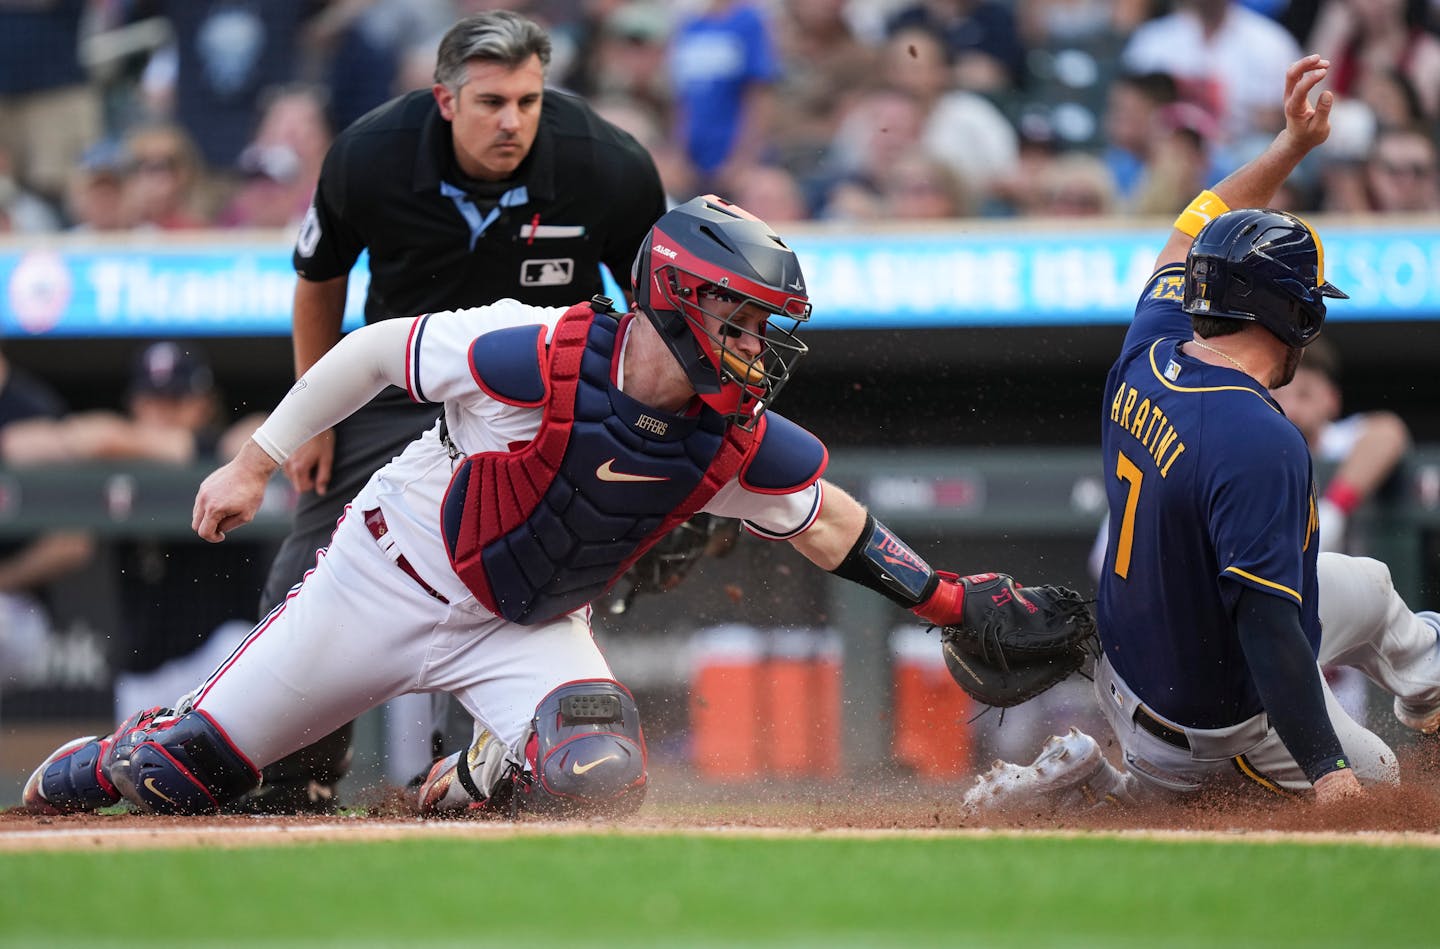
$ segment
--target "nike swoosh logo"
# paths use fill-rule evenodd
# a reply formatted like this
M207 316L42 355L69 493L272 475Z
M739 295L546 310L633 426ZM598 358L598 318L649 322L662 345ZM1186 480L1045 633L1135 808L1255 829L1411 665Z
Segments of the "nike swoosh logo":
M596 475L601 481L614 482L659 482L671 480L667 477L616 472L612 467L616 459L612 458L606 461L596 469Z
M586 773L602 763L620 757L613 753L582 766L579 762L575 762L572 766L572 773L578 776Z
M159 797L172 805L176 803L174 800L160 790L155 784L155 778L151 777L146 777L143 782L144 787Z

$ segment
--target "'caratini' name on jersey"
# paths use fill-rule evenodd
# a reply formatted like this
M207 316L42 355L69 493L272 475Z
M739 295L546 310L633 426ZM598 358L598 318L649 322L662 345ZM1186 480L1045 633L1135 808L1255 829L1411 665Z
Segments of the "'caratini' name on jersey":
M1111 400L1110 421L1118 425L1139 441L1152 457L1162 477L1166 477L1175 460L1186 450L1186 446L1160 405L1152 403L1148 396L1142 399L1136 389L1122 381ZM1157 280L1150 295L1155 299L1182 300L1184 276L1178 273L1163 276Z
M1152 403L1148 397L1142 398L1135 388L1122 381L1111 400L1110 421L1118 425L1140 442L1152 457L1162 478L1167 476L1173 463L1186 449L1185 443L1158 403Z

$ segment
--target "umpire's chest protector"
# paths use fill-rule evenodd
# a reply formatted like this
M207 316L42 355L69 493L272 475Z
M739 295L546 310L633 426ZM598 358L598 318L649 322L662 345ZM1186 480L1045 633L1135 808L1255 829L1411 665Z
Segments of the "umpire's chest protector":
M570 309L556 325L548 348L543 326L516 327L484 334L471 344L469 359L475 379L488 395L511 405L543 408L543 420L533 441L514 451L470 454L454 471L442 505L442 530L452 568L481 603L498 616L527 626L542 623L590 603L651 545L706 504L738 471L752 448L755 434L737 429L707 407L697 416L676 416L651 410L620 392L610 381L618 326L616 319L585 304Z

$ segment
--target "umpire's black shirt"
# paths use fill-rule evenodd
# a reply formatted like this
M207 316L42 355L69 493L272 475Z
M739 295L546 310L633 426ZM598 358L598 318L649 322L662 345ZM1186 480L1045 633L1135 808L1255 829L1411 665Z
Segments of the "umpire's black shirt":
M509 297L534 305L567 306L583 302L602 290L601 263L626 287L632 261L650 227L665 211L665 196L651 158L632 137L601 119L578 98L546 89L537 135L529 154L509 180L491 183L466 179L455 161L450 128L429 91L412 92L375 109L338 135L326 157L313 203L297 239L293 262L300 277L319 282L346 275L367 246L371 278L365 309L366 322L478 306ZM440 406L413 404L401 389L390 387L335 427L334 466L327 495L304 492L296 507L294 531L281 546L262 595L262 616L315 563L315 550L326 543L343 508L374 472L435 421Z
M326 157L311 210L300 230L292 263L300 277L319 282L347 274L363 248L369 247L371 280L365 311L366 321L478 306L508 297L536 305L559 306L583 302L603 288L598 266L602 261L624 286L634 257L649 227L665 212L665 197L650 155L629 135L604 121L578 98L547 88L533 148L511 178L494 183L466 179L455 161L450 129L430 91L415 91L381 106L355 122L338 137Z

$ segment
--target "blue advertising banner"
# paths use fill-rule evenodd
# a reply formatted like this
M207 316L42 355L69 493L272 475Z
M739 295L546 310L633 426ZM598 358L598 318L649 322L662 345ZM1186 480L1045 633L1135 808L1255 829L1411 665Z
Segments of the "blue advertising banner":
M1149 275L1161 238L1152 230L1097 229L1087 233L1049 233L987 226L983 228L867 234L798 229L790 241L801 257L816 310L811 330L1115 324L1129 321L1137 292ZM288 335L294 280L287 244L270 240L242 241L219 234L169 243L150 235L117 243L62 241L0 244L0 286L4 292L0 334L10 338ZM1329 308L1333 321L1440 319L1440 224L1432 228L1337 227L1325 230L1327 278L1352 296ZM363 257L352 278L345 326L358 326L368 274Z

